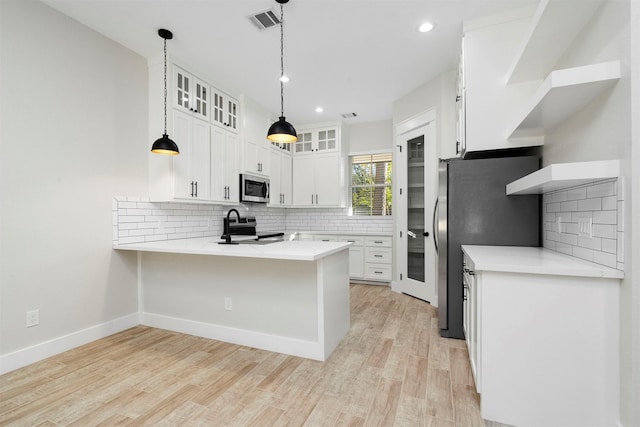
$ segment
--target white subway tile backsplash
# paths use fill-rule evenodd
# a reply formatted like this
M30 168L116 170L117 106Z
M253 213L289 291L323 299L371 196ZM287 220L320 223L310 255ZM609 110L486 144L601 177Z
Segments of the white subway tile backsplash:
M617 235L616 226L607 224L593 224L593 237L600 237L616 239Z
M579 236L577 239L577 244L579 247L592 249L594 250L601 251L602 249L602 240L601 238L593 237L595 238L583 237Z
M593 198L595 199L590 199L578 200L578 211L588 211L601 210L602 208L602 202L601 198Z
M601 241L602 247L602 251L609 253L616 254L617 252L617 239L610 239L602 238Z
M548 212L561 212L561 203L559 202L555 202L557 203L547 203L545 211Z
M595 251L593 255L593 262L600 264L605 265L612 268L616 268L617 266L616 255L614 254L604 252L600 251Z
M602 209L605 210L615 210L616 208L617 200L616 196L609 196L607 197L603 197L602 200Z
M579 187L577 188L573 188L566 191L559 193L566 193L566 200L575 200L584 199L587 197L586 194L586 187Z
M624 231L624 202L622 201L617 201L617 223L618 231Z
M616 194L615 189L615 181L608 181L587 186L587 198L591 199L603 197L608 196L613 196Z
M589 261L594 262L594 253L595 251L591 249L583 248L576 246L575 245L572 249L572 255L578 258L580 258Z
M195 237L221 236L223 226L223 218L230 207L226 206L167 202L156 203L140 197L115 197L112 205L114 229L113 234L114 244L138 243L146 241L181 239ZM280 231L321 231L347 233L354 232L389 233L393 232L393 221L391 217L379 218L362 218L348 216L348 209L293 209L271 208L261 205L252 205L248 207L234 206L244 215L248 213L257 218L257 232ZM133 230L138 235L130 235Z
M563 212L567 212L576 211L577 209L577 202L578 201L574 200L572 201L562 202L561 205L560 211Z
M617 260L620 264L624 262L624 233L620 232L618 232L617 242L617 251L616 249Z
M617 224L617 212L614 210L606 210L593 212L593 224Z
M618 269L624 269L623 243L624 235L623 228L624 202L620 200L621 182L614 180L606 180L543 194L543 223L544 237L543 244L545 248ZM583 229L591 225L592 236ZM560 232L558 232L558 218L560 218Z

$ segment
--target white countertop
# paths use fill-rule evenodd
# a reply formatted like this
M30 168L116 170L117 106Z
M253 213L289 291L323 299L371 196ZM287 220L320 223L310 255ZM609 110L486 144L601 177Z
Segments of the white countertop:
M141 243L114 245L114 249L123 250L170 253L221 256L278 259L302 261L315 261L337 252L348 248L352 243L346 242L289 241L284 241L267 244L252 244L222 245L217 243L222 240L215 237L201 238L169 240Z
M472 245L462 245L462 250L467 254L474 264L473 269L477 271L491 271L521 273L592 277L615 278L620 279L624 278L624 272L604 266L539 247L488 246Z

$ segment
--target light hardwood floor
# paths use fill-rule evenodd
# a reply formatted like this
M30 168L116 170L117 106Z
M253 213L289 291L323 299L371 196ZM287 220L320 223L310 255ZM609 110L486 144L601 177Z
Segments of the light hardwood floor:
M436 309L424 302L392 291L387 286L351 285L352 329L325 363L142 326L136 327L9 373L0 377L0 426L96 426L101 425L204 426L455 426L466 427L483 426L464 341L441 338L438 333Z

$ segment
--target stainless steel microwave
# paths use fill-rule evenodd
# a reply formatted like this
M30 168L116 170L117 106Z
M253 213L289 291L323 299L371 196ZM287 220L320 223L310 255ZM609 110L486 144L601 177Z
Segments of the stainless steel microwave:
M240 174L240 202L267 203L269 202L270 186L269 178L262 177L246 174Z

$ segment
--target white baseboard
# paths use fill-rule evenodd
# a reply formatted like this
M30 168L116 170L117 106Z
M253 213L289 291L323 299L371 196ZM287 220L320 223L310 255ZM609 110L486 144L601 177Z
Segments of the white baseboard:
M10 353L0 356L0 375L20 368L74 348L125 330L140 324L138 312L108 322L97 325L53 339Z
M226 342L281 353L322 361L325 360L323 343L303 340L230 327L149 313L141 313L141 324L148 326Z

